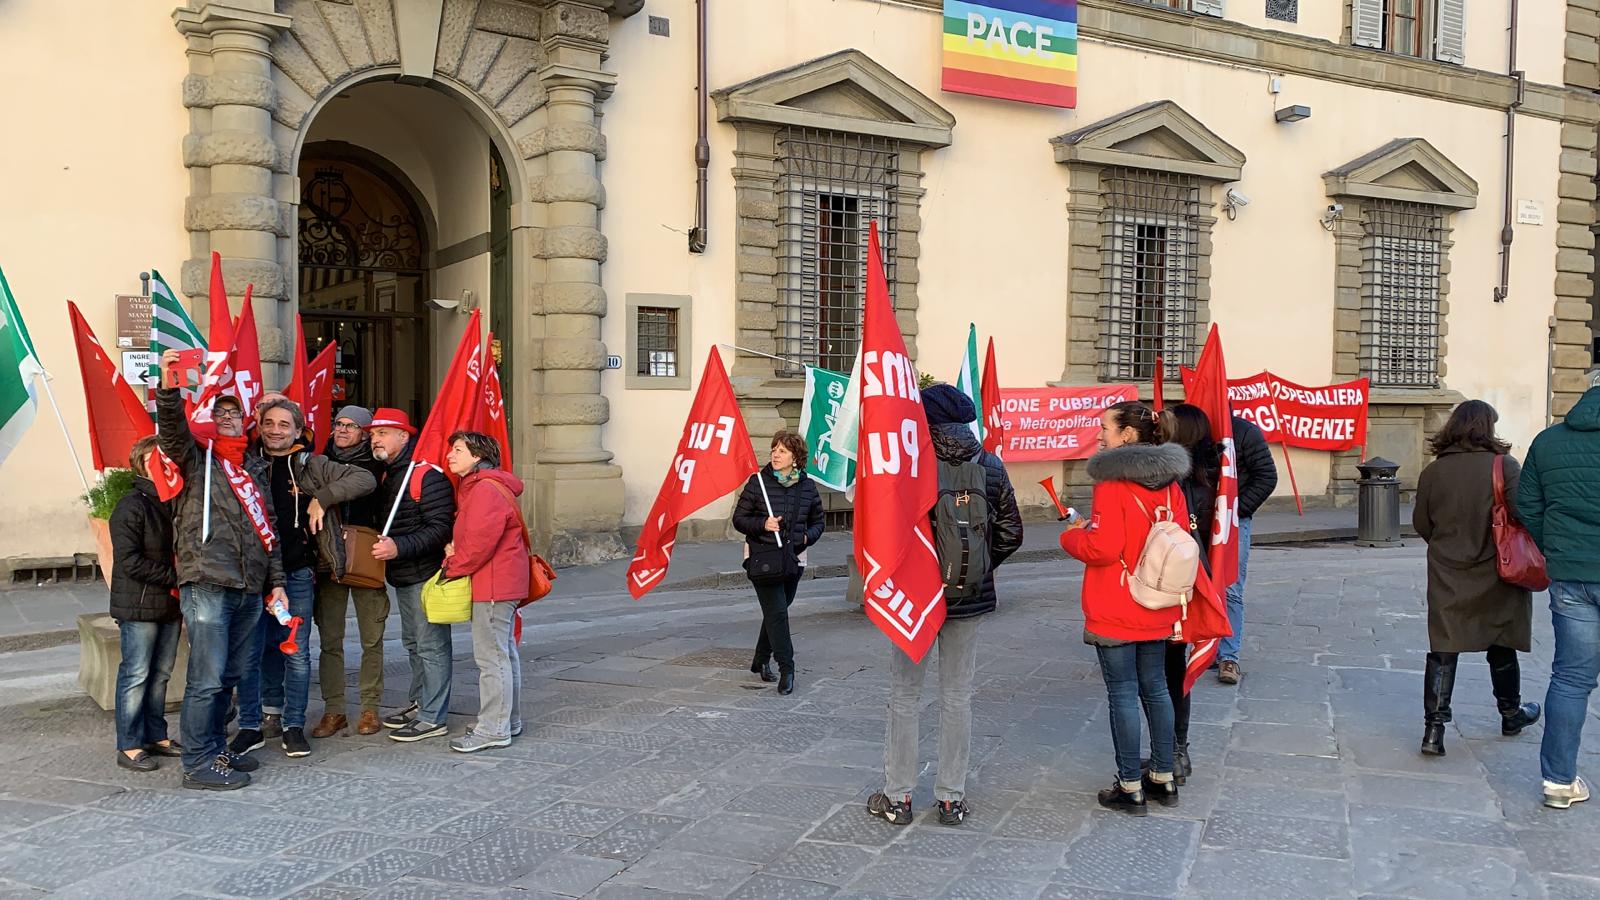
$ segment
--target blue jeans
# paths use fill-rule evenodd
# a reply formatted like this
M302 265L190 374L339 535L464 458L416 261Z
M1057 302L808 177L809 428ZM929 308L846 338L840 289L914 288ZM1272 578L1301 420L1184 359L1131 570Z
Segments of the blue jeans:
M1219 644L1218 661L1237 661L1241 647L1244 624L1244 597L1248 560L1251 548L1252 518L1240 519L1238 530L1239 546L1238 579L1226 589L1226 609L1232 635L1221 639Z
M1153 772L1173 772L1174 716L1172 702L1166 686L1166 641L1142 641L1114 647L1095 646L1108 694L1112 735L1117 759L1118 778L1127 783L1141 780L1141 735L1140 708L1141 702L1151 730L1150 767Z
M449 711L453 648L450 625L429 623L421 604L422 584L394 587L401 620L402 643L408 653L412 675L409 700L420 705L416 720L429 725L446 724Z
M313 569L306 567L286 573L285 591L288 596L290 614L301 617L303 621L296 636L299 650L292 656L285 656L279 649L279 644L288 638L290 632L262 605L249 659L255 664L248 665L239 687L240 729L261 729L263 713L281 715L283 728L304 728L309 687L310 667L309 645L315 602L315 578Z
M244 671L261 607L261 594L195 582L180 587L180 605L191 643L186 686L180 719L183 769L189 773L205 766L226 749L226 718L231 696Z
M1555 642L1551 680L1545 699L1544 726L1540 757L1543 780L1564 785L1572 783L1577 775L1577 759L1590 696L1600 675L1600 583L1554 581L1549 588Z
M168 727L165 715L166 694L177 651L181 625L176 621L165 623L133 621L119 621L121 657L117 675L115 714L118 750L136 750L168 739Z

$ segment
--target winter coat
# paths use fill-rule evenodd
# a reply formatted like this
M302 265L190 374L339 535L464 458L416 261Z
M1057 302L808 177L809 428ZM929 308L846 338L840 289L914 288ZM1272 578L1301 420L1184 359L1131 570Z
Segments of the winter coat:
M814 481L801 469L797 481L786 487L779 483L770 463L745 482L732 517L733 528L746 536L747 547L753 547L758 543L770 545L773 541L772 533L765 530L768 508L755 478L762 478L773 514L782 518L782 538L798 555L821 539L824 529L824 515L819 493Z
M1190 454L1179 444L1134 444L1100 451L1090 459L1086 471L1095 482L1089 527L1066 530L1059 539L1064 551L1086 564L1081 593L1086 632L1095 637L1116 641L1164 640L1171 637L1182 613L1181 606L1155 611L1137 604L1126 584L1124 564L1130 570L1136 567L1152 524L1149 517L1159 505L1169 505L1175 521L1187 522L1189 512L1177 482L1190 472Z
M297 507L286 520L283 510L277 510L281 538L289 529L299 528L314 544L318 568L332 571L335 580L345 577L345 564L342 509L353 501L373 496L377 487L376 477L363 467L336 462L322 455L300 450L281 458L268 456L257 448L271 471L276 459L287 459L290 482L318 501L324 511L324 520L318 534L311 536L308 523Z
M993 611L998 603L993 570L1020 548L1023 538L1023 526L1014 491L1003 463L994 454L983 451L980 444L966 424L940 424L931 427L931 436L937 458L941 461L952 464L976 461L985 468L985 498L990 508L990 571L985 574L979 595L959 602L947 602L946 619L958 619L974 617Z
M186 484L173 503L174 539L179 584L201 583L255 593L286 584L278 546L268 553L227 479L221 460L213 455L210 493L211 531L209 542L202 538L205 501L206 447L192 435L179 388L161 388L156 391L160 448L181 472ZM261 495L270 526L277 530L265 460L247 452L242 463Z
M178 584L174 552L174 532L170 507L159 499L153 482L146 478L134 478L134 488L117 503L109 522L113 553L110 593L110 615L120 622L172 622L179 618L179 604L173 593Z
M1232 425L1237 461L1239 505L1238 515L1241 520L1251 518L1271 496L1277 484L1277 471L1271 452L1260 428L1247 420L1234 415Z
M381 492L375 490L340 504L339 514L342 524L380 529L388 509L382 506ZM372 456L370 442L364 438L361 443L347 450L341 450L330 441L325 452L326 457L336 463L360 467L374 478L374 486L387 470L387 465Z
M1496 550L1491 531L1493 451L1457 445L1445 449L1420 473L1413 516L1414 529L1428 544L1427 604L1430 650L1438 652L1481 652L1496 644L1524 652L1530 651L1532 607L1529 591L1500 580L1496 566ZM1507 455L1504 466L1507 503L1514 515L1521 468Z
M404 587L422 583L439 571L443 561L443 548L451 539L456 508L454 493L448 478L436 469L428 468L422 478L420 500L413 499L407 483L406 473L414 447L413 439L396 458L389 461L378 490L385 519L397 496L401 499L388 535L396 544L397 556L386 563L386 580L391 586Z
M1561 422L1546 429L1535 438L1525 460L1515 503L1521 519L1546 557L1548 575L1555 581L1600 583L1600 387L1591 387Z
M529 592L529 551L517 507L496 485L504 488L512 498L520 496L524 488L522 481L511 473L501 469L481 468L464 477L456 491L457 508L452 536L453 554L446 559L443 568L445 577L471 576L472 598L475 602L527 599Z

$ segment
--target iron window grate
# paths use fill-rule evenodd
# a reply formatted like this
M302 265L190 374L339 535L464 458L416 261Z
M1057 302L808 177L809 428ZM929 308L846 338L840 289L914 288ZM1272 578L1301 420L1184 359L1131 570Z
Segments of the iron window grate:
M678 373L679 326L677 309L660 307L640 307L637 311L637 374L642 376L661 377L676 377Z
M895 288L896 240L894 190L899 178L899 142L877 137L811 129L787 128L779 134L777 142L781 239L778 254L777 354L789 361L778 365L779 375L802 376L805 364L843 372L849 372L860 342L869 224L877 219L891 299Z
M1439 339L1439 307L1445 219L1439 207L1391 201L1371 201L1366 208L1363 225L1363 301L1360 344L1362 367L1375 385L1430 388L1437 386Z
M1103 295L1100 338L1101 376L1107 380L1148 380L1154 376L1156 357L1164 358L1166 379L1176 379L1179 364L1193 366L1198 318L1198 271L1201 208L1199 184L1195 177L1147 170L1111 168L1101 177L1103 202L1101 264Z

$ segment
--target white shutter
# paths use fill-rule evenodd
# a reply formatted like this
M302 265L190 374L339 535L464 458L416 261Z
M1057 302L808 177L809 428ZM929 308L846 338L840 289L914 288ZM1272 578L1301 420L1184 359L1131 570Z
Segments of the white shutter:
M1356 46L1383 49L1383 0L1351 0L1351 24L1352 44Z
M1224 13L1224 0L1190 0L1190 11L1199 14L1217 17L1222 17Z
M1456 64L1465 64L1464 46L1464 37L1466 14L1465 8L1466 0L1438 0L1435 25L1434 58L1439 61Z

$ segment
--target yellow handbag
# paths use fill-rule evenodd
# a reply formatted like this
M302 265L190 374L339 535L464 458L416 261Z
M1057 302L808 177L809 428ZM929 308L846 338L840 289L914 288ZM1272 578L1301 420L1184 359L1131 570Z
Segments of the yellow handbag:
M428 622L435 624L450 624L471 621L472 589L470 576L442 578L442 570L433 575L423 586L421 597L423 609Z

